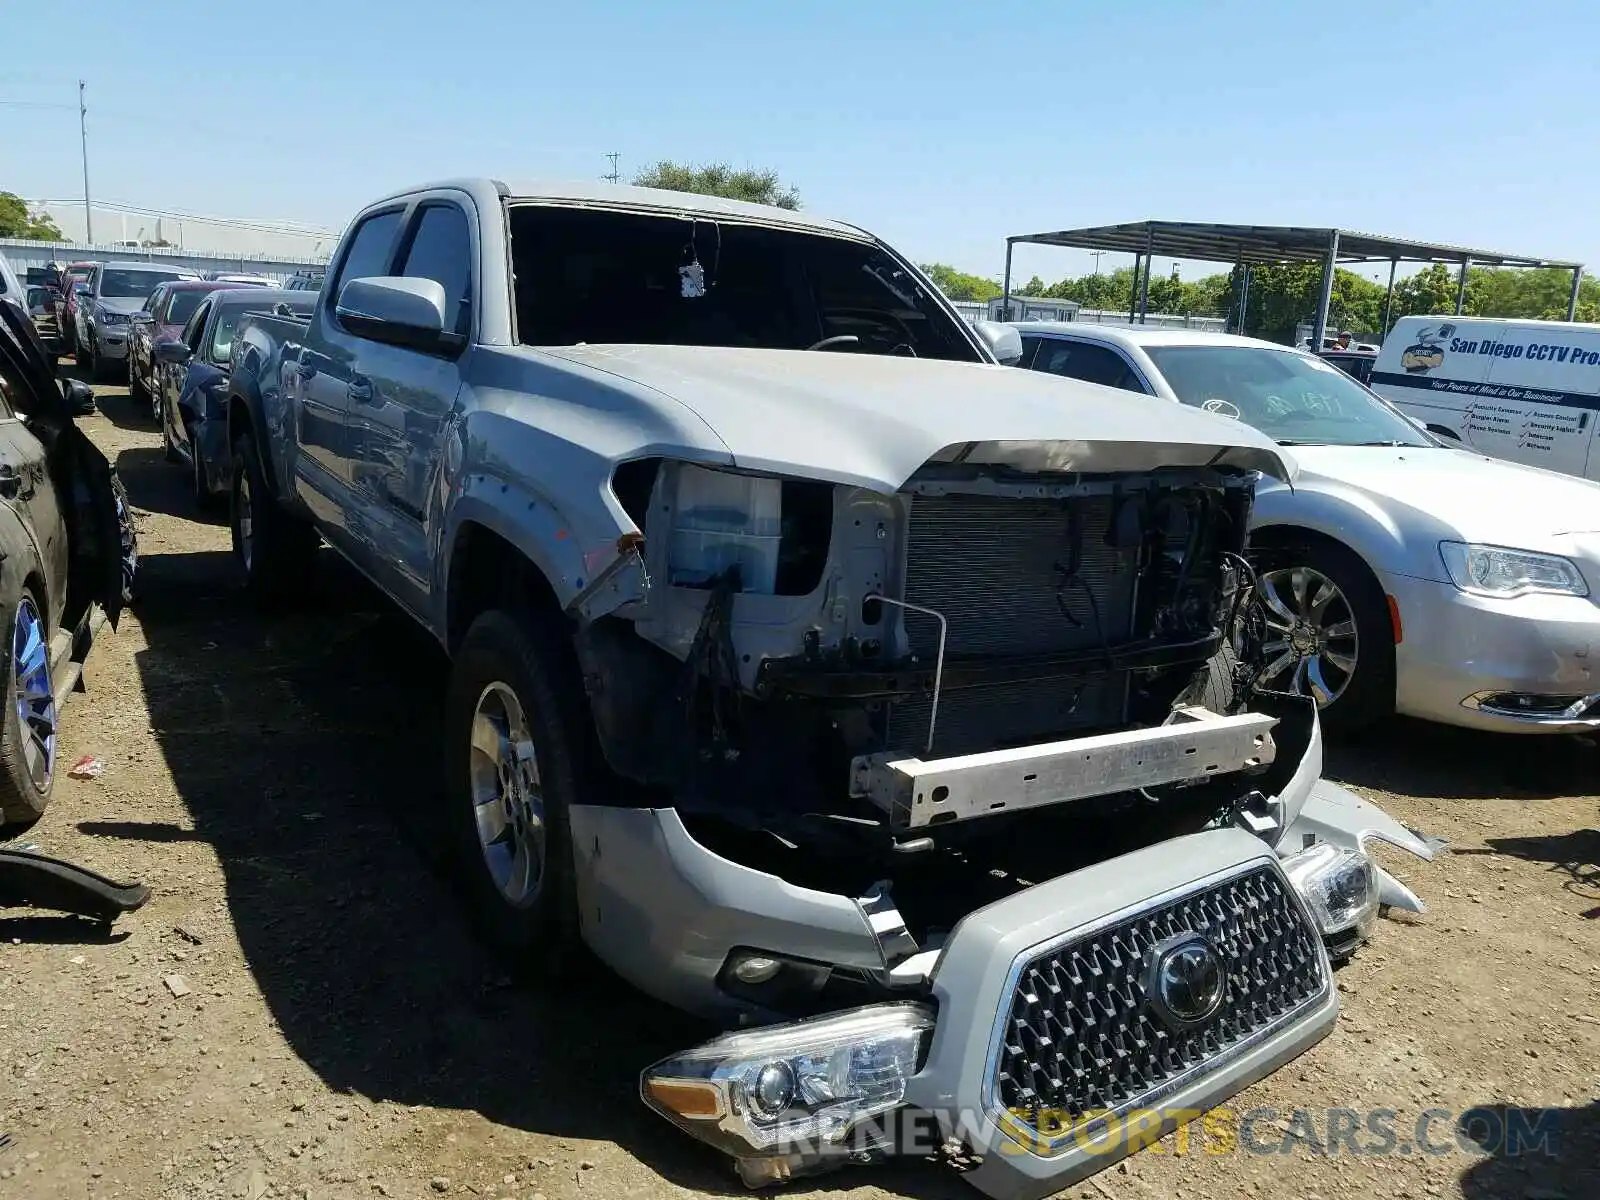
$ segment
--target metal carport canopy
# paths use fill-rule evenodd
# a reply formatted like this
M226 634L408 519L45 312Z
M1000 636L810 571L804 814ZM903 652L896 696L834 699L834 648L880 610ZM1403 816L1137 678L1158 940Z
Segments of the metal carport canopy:
M1241 225L1188 222L1146 221L1009 237L1007 241L1005 301L1009 309L1012 250L1016 244L1035 244L1090 250L1119 251L1135 255L1135 279L1138 284L1140 255L1144 258L1143 284L1130 307L1130 313L1147 305L1150 258L1155 255L1244 265L1318 261L1325 268L1313 343L1320 346L1331 292L1333 266L1339 262L1391 262L1390 290L1392 294L1394 266L1401 262L1461 264L1458 313L1465 297L1466 269L1471 265L1565 269L1574 273L1568 320L1573 319L1584 264L1445 244L1421 242L1335 228Z

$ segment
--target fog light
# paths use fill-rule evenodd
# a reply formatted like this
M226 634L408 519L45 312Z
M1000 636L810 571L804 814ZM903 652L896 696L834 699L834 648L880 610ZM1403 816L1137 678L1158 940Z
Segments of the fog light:
M731 973L739 982L753 986L765 983L776 977L783 965L778 959L757 955L749 955L736 958L732 964Z
M1367 940L1377 920L1379 905L1379 880L1372 861L1360 850L1341 848L1323 841L1285 860L1281 863L1291 883L1307 903L1324 939L1346 939L1353 935L1359 941Z
M641 1095L647 1105L686 1132L742 1160L788 1160L769 1164L793 1174L832 1156L851 1153L847 1138L857 1126L903 1105L908 1081L919 1068L923 1046L935 1023L932 1009L916 1002L896 1002L865 1007L823 1017L727 1035L654 1065L641 1075Z

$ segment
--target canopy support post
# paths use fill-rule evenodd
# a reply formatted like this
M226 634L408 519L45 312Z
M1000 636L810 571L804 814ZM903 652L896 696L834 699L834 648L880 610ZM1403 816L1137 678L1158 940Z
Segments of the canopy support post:
M1330 231L1329 247L1324 263L1317 308L1314 320L1312 339L1312 353L1322 353L1323 342L1326 332L1339 245L1339 231L1335 229Z

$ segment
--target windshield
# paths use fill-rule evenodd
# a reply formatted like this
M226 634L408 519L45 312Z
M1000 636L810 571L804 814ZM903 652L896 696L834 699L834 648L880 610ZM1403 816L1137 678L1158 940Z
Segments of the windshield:
M525 205L510 209L518 340L528 345L627 344L714 346L804 350L830 341L818 350L974 361L981 359L964 326L919 285L907 270L875 244L839 236L736 223L729 220Z
M314 298L296 298L279 299L270 305L257 302L237 302L222 308L218 314L213 332L209 355L212 362L223 363L229 359L234 333L239 323L247 314L264 312L270 308L286 310L296 316L309 316L314 306Z
M159 283L174 281L185 277L177 272L106 269L102 274L99 295L109 298L145 298Z
M163 323L167 325L185 325L207 293L199 289L173 292Z
M1216 345L1212 346L1146 346L1146 351L1182 402L1242 420L1285 445L1378 445L1429 446L1435 443L1399 413L1334 366L1306 355L1266 348Z

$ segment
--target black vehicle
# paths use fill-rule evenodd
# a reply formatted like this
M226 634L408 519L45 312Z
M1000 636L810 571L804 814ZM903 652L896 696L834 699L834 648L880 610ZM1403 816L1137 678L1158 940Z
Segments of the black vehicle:
M1372 351L1340 350L1325 350L1319 355L1323 360L1335 366L1362 384L1368 384L1377 358L1377 353Z
M43 814L55 779L60 707L82 679L82 665L98 630L130 601L137 564L136 540L122 487L107 459L74 424L71 413L89 391L83 383L57 381L53 363L21 305L0 303L0 644L5 685L0 713L0 824L31 822Z
M316 292L251 286L214 291L204 297L185 325L181 341L162 342L155 345L157 393L155 398L166 460L189 467L196 504L205 508L230 489L231 455L227 429L226 400L233 332L247 313L275 312L281 315L309 316L316 303Z

